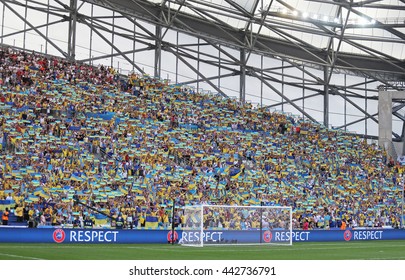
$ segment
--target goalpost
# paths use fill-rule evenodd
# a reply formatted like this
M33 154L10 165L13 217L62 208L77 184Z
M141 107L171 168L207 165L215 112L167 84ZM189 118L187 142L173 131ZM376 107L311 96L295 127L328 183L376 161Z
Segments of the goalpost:
M292 208L279 206L242 206L220 205L198 205L194 206L184 206L184 223L179 243L185 246L196 246L201 247L207 245L292 245Z

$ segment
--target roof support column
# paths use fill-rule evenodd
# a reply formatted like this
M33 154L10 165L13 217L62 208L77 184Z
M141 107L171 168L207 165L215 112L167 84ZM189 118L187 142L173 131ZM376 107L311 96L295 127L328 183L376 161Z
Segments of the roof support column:
M75 58L76 35L76 31L77 13L77 0L70 0L70 17L69 21L68 40L68 54L67 58L70 60L74 60Z
M240 96L239 98L240 102L245 103L246 97L246 51L243 47L240 51Z
M378 114L379 126L379 146L386 150L388 157L392 155L391 151L392 131L392 92L379 91L378 100L378 110L379 116Z
M3 4L2 14L2 18L1 23L2 24L1 31L1 39L0 43L3 44L4 30L4 24L5 14L5 10L6 6Z
M392 101L395 100L405 100L405 91L386 91L379 89L378 96L378 109L379 141L379 146L387 151L387 155L393 157L396 161L397 153L393 144L392 140L392 136L395 135L392 131L392 112L393 114ZM401 117L398 114L397 117Z
M155 31L155 35L156 39L155 42L155 51L154 70L154 76L160 78L161 74L161 60L162 40L162 27L158 25L156 25Z
M323 111L324 117L324 122L323 120L324 126L328 128L329 124L329 83L327 82L324 85L324 113ZM329 74L328 72L329 70L328 66L325 66L324 69L324 81L329 81L328 80Z
M399 155L404 155L405 149L405 122L403 122L402 127L402 133L401 137L402 147L399 147L403 149L399 151L398 152Z
M25 51L26 47L26 31L24 31L23 36L23 48ZM27 8L28 2L27 0L25 2L25 7L24 18L27 19L28 7ZM28 29L26 27L26 25L27 25L25 21L24 24L24 30ZM41 51L42 53L42 50Z

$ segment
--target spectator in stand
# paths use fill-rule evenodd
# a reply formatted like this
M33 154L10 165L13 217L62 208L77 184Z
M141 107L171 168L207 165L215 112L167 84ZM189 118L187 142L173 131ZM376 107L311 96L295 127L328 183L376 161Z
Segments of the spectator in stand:
M40 212L39 217L40 217L39 221L39 225L42 226L43 226L47 225L46 214L45 212Z
M34 216L31 216L29 219L28 223L28 227L31 228L35 228L37 227L37 223Z
M73 222L73 227L76 228L82 228L81 222L79 216L76 216Z
M116 229L123 229L125 222L125 221L122 216L123 215L119 214L116 220L116 224L115 222L116 226L115 225Z
M9 221L9 209L7 208L6 207L2 214L2 225L7 226Z
M90 215L87 215L84 221L84 228L87 229L92 229L94 224L93 220L91 219Z
M302 229L304 230L308 230L309 228L309 224L308 219L304 219L306 220L304 221Z
M340 229L342 230L346 230L347 226L346 220L342 220L341 223Z
M132 230L134 226L133 216L132 213L131 214L128 210L127 213L126 224L127 228Z
M0 109L0 130L3 140L5 154L0 155L0 182L3 187L0 194L25 206L41 209L58 204L64 210L57 214L62 223L69 222L76 213L83 219L83 210L72 206L72 195L106 213L137 213L134 223L145 224L146 213L159 209L169 212L173 197L177 205L212 204L260 205L260 201L267 201L269 205L292 206L296 215L304 214L313 227L327 227L326 212L333 219L357 220L367 226L373 227L381 223L381 213L401 213L395 199L399 193L399 187L405 168L388 159L385 152L359 138L328 129L300 118L253 108L251 104L244 104L220 97L200 94L186 87L170 85L151 77L132 74L123 81L114 69L102 66L94 67L66 61L62 59L4 48L0 57L2 87L0 91L0 101L10 107ZM395 214L386 222L394 227L399 220L399 215ZM158 214L161 223L165 224L164 219Z
M23 218L25 222L28 222L30 217L29 214L29 207L27 206L25 206L23 210Z
M24 218L23 214L24 210L22 206L23 205L16 205L15 210L15 215L17 218L17 222L19 222L19 223L23 222L23 218Z

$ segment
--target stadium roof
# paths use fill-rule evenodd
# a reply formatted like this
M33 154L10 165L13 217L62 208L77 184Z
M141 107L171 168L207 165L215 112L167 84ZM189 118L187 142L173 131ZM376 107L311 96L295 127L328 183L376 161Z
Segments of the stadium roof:
M136 14L144 19L161 25L179 29L192 34L217 40L239 48L244 47L256 52L262 52L268 55L302 61L306 63L334 68L347 69L366 75L385 75L384 79L393 80L404 79L405 65L405 0L370 0L358 1L336 0L149 0L87 0L89 2Z

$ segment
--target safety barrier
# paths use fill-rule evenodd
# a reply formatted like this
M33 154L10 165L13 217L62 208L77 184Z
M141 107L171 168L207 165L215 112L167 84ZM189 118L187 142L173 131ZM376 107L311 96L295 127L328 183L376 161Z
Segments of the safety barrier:
M127 230L105 229L73 229L51 228L40 228L36 229L0 227L0 242L7 243L135 243L139 244L146 243L160 243L162 244L170 242L173 234L171 230ZM296 230L292 231L292 236L293 242L317 242L340 241L348 242L353 241L380 240L398 240L405 239L405 230L397 229L376 229L354 230L314 230L310 231ZM214 243L219 240L223 241L230 240L244 242L249 241L257 243L257 240L264 240L261 242L280 242L287 241L290 237L289 231L258 231L210 230L204 232L202 237L205 242L210 242ZM182 238L192 241L198 241L200 237L198 232L176 230L174 233L174 238L177 242ZM262 234L264 238L259 238Z

